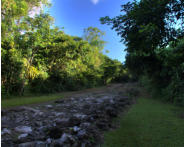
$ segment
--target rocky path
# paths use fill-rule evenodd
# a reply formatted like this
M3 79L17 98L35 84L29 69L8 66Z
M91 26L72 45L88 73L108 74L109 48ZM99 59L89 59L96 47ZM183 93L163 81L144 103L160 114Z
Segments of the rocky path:
M127 108L132 103L132 99L127 96L125 88L128 85L114 84L103 89L94 91L90 91L83 93L77 94L67 98L61 99L51 103L47 104L43 104L27 107L29 106L24 106L13 109L7 110L2 110L2 122L1 143L2 147L61 147L92 147L97 146L101 143L103 135L103 131L112 128L112 118L117 116L121 112Z

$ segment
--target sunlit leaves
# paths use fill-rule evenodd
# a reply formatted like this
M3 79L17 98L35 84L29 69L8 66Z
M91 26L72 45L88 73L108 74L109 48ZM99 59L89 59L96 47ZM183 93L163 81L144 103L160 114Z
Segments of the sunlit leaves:
M46 92L60 91L66 89L78 89L82 87L92 87L102 83L107 84L116 78L122 70L119 70L122 63L109 60L106 64L105 56L102 53L105 43L103 40L104 33L97 28L90 27L84 30L84 37L71 36L66 34L58 28L53 26L53 18L48 14L41 11L37 14L31 11L42 6L43 4L47 4L47 0L3 0L2 3L2 44L2 84L7 93L12 94L16 93L23 94L25 86L29 88L39 90L43 88ZM34 87L39 87L38 89ZM34 16L30 14L34 14Z

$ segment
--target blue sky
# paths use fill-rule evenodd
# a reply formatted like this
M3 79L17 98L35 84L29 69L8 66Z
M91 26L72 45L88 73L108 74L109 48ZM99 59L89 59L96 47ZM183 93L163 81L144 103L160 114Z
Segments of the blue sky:
M123 51L125 47L121 41L120 43L120 38L113 29L111 31L111 27L106 25L102 25L99 21L100 17L107 16L113 17L119 15L120 13L121 5L129 1L127 0L52 0L52 6L49 10L49 12L55 19L55 25L61 28L64 27L64 32L67 34L75 36L82 36L84 28L86 28L90 26L94 27L98 27L100 30L105 32L104 40L107 41L107 42L104 49L104 52L107 48L110 52L106 54L113 59L117 59L122 62L125 60L125 52Z

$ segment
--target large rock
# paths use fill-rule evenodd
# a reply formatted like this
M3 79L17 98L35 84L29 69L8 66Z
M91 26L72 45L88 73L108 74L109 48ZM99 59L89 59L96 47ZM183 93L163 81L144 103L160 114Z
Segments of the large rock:
M31 133L32 132L32 128L28 126L19 126L15 128L15 131L23 133Z
M11 130L7 129L8 128L3 128L1 132L1 135L7 134L11 134Z

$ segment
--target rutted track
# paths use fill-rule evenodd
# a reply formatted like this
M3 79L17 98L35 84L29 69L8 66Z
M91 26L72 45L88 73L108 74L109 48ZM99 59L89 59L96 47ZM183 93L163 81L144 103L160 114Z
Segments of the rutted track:
M126 91L123 85L119 84L115 84L117 85L112 85L102 90L84 93L85 94L77 94L72 97L67 98L56 101L48 104L41 104L36 106L28 107L19 107L15 109L6 110L2 111L2 138L1 142L3 147L17 147L15 146L24 147L56 146L75 147L93 147L97 145L102 141L103 131L108 129L112 127L112 118L116 117L118 113L124 110L133 103L132 99L126 96Z

